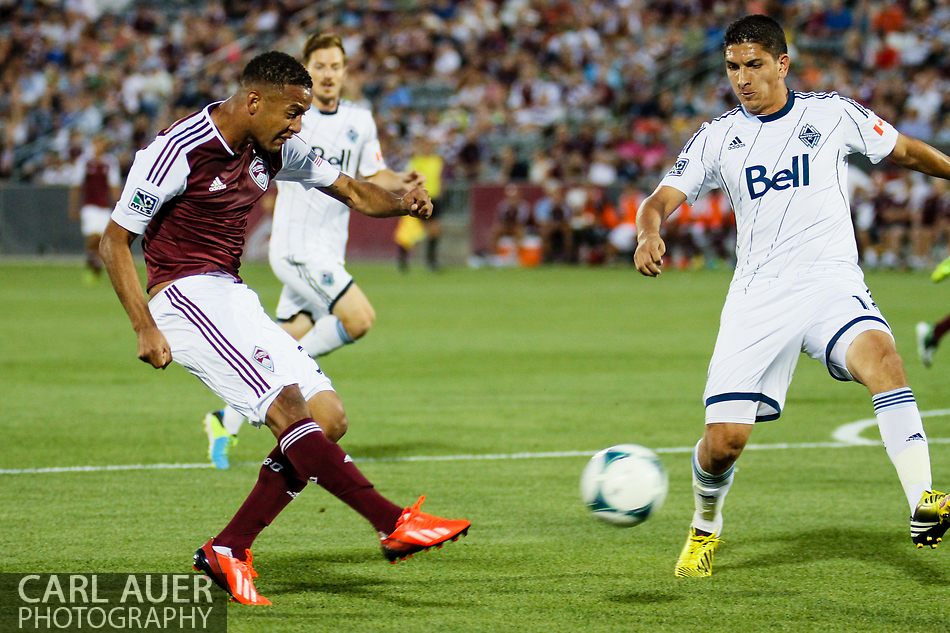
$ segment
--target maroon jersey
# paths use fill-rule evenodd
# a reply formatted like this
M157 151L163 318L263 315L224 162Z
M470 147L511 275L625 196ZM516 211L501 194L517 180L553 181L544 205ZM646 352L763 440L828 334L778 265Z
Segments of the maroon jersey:
M237 277L244 246L247 217L274 177L300 182L309 187L329 186L340 173L314 153L309 146L296 136L285 143L280 153L270 154L251 144L236 152L228 146L211 119L210 112L218 104L211 104L203 110L186 117L158 135L150 145L137 153L121 197L112 214L112 220L132 233L144 234L143 245L150 288L157 284L187 276L211 272L225 272Z
M112 187L118 187L118 169L114 162L101 157L99 158L93 157L81 164L81 179L78 184L82 187L82 205L92 205L105 208L111 207L115 202L111 194Z

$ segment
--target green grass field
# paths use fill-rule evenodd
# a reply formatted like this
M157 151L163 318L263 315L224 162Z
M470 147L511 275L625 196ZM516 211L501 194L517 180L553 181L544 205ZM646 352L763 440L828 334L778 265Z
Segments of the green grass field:
M275 602L273 609L229 608L229 630L234 632L331 631L729 631L946 631L950 578L950 547L918 552L910 544L904 496L881 446L800 447L805 443L829 443L837 426L874 416L864 389L832 380L822 366L802 356L783 418L757 427L753 443L788 448L746 451L726 507L725 542L710 580L674 580L672 570L692 513L688 451L702 432L702 391L729 272L667 273L659 280L644 279L630 269L456 270L401 276L391 267L356 265L351 268L378 311L378 324L362 342L322 359L346 405L352 426L342 443L383 493L406 505L425 492L429 512L470 517L474 525L467 539L395 566L384 563L370 526L318 487L308 488L255 543L258 590ZM218 403L201 384L176 365L160 373L135 359L135 339L110 286L82 287L79 265L0 263L0 381L3 405L1 469L204 462L206 445L199 419ZM190 553L228 520L255 481L257 464L274 443L269 432L246 428L233 455L233 470L186 469L0 474L0 572L179 572L190 569ZM670 495L661 513L640 527L624 530L598 523L579 502L578 478L587 458L546 456L481 460L466 456L585 451L627 441L658 448L670 474ZM937 355L935 368L925 371L917 362L912 332L915 321L940 317L947 311L950 286L933 286L923 274L874 273L867 280L896 333L920 407L924 412L950 408L950 350ZM950 486L950 443L950 414L927 417L936 485ZM243 272L269 309L280 290L266 266L252 265ZM416 456L460 456L442 460L407 460ZM878 439L875 426L862 436Z

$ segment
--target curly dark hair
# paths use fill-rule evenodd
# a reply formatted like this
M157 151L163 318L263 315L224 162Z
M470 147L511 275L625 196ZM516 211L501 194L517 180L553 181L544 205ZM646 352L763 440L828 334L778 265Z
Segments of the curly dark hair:
M240 77L240 85L245 88L254 84L265 84L282 89L286 85L303 86L307 88L312 88L312 80L309 74L302 64L290 55L277 51L268 51L253 58L244 68Z
M781 55L788 52L787 44L784 32L779 23L769 16L757 14L746 16L735 21L729 25L724 36L723 49L733 44L748 43L758 44L776 59Z

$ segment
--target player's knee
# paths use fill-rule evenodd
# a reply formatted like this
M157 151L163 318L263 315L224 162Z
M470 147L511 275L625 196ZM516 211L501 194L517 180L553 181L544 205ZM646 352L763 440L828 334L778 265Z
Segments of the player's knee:
M889 334L877 330L866 332L859 336L848 350L847 361L849 370L853 376L873 393L878 393L898 388L906 385L906 375L903 362Z
M323 430L326 438L335 443L336 443L344 436L348 429L348 419L341 404L338 409L335 409L325 414L322 419L317 421Z
M350 337L354 340L361 338L371 329L375 322L376 318L376 314L372 307L366 307L366 308L347 316L341 320L343 325Z

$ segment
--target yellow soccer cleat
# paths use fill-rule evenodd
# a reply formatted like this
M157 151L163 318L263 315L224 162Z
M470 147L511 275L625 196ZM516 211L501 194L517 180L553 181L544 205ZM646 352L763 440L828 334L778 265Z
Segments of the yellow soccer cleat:
M928 546L933 549L937 547L950 526L950 495L934 490L927 490L922 493L921 498L910 521L911 539L918 549Z
M674 571L674 577L708 577L712 575L712 569L713 555L722 542L715 534L707 534L701 533L694 528L690 528L690 533L677 561Z
M941 281L950 276L950 257L948 257L936 266L931 275L932 281L936 283Z

